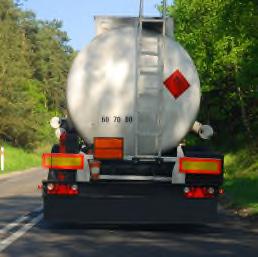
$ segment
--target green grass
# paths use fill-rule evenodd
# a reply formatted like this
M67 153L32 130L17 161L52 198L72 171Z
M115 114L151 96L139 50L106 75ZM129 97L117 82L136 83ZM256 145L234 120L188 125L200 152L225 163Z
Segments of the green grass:
M7 144L2 144L0 145L4 145L5 155L5 168L4 172L0 171L0 175L8 173L15 171L19 171L34 167L38 167L41 166L41 156L42 152L50 150L46 147L35 150L37 151L32 152L27 151L23 149L13 147Z
M228 195L230 200L230 205L235 208L241 209L245 209L248 214L258 214L258 153L250 153L250 150L244 149L230 153L225 156L225 187L226 195Z

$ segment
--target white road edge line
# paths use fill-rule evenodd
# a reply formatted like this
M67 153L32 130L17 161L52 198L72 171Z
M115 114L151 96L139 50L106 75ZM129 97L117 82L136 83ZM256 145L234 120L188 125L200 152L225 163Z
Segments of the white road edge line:
M42 206L40 206L29 213L23 216L18 218L14 221L11 223L7 224L4 228L0 229L0 235L3 234L7 233L8 232L12 229L17 226L24 221L28 219L29 219L29 215L34 212L39 212L43 210Z
M17 219L13 222L7 225L2 229L0 229L0 235L3 234L4 234L8 232L13 228L17 226L21 223L29 218L29 216L25 215L27 216L23 216Z
M0 253L19 238L22 236L34 226L42 220L43 216L43 214L40 214L34 218L28 223L27 223L17 231L5 239L0 242Z

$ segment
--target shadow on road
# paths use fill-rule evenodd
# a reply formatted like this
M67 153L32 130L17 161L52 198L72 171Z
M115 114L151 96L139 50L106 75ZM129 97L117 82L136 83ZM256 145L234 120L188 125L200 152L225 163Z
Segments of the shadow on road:
M39 226L41 229L54 230L58 230L62 231L63 230L72 231L77 230L75 231L94 230L103 230L126 231L135 231L133 232L140 231L158 232L179 233L205 233L208 228L212 228L213 232L218 232L219 228L215 227L211 227L206 224L173 224L163 225L165 224L160 225L156 224L146 225L139 224L139 225L134 224L130 225L110 225L106 224L90 225L85 224L65 223L52 223L43 221Z
M238 224L237 221L225 222L222 221L216 224L206 225L191 225L147 226L104 226L80 226L72 224L66 225L61 224L57 225L41 223L39 228L55 235L62 237L65 241L59 245L62 256L83 256L87 253L91 256L156 256L215 256L257 256L258 247L257 246L258 232L250 232L250 224Z
M125 225L121 226L92 226L69 224L53 224L42 221L34 227L27 233L4 251L3 257L17 256L21 257L40 256L60 256L64 257L68 256L111 257L153 257L166 257L225 256L257 257L258 249L258 230L257 225L227 216L222 214L218 223L206 225L178 225L160 226L156 225L148 226ZM18 197L7 199L1 199L1 214L6 213L12 213L17 208L21 208L30 206L37 207L39 200L37 197Z
M29 214L33 210L41 205L41 201L39 197L37 196L33 197L29 196L14 196L12 197L8 197L0 198L0 227L1 227L13 221L21 216Z

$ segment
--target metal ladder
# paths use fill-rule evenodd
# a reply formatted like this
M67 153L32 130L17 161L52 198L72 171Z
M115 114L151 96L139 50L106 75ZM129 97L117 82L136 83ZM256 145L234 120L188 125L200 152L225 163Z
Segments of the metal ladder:
M135 104L135 138L134 142L135 148L135 156L141 158L162 157L162 152L161 145L163 125L162 122L163 100L163 92L164 46L163 36L165 35L166 6L166 1L163 0L163 12L161 17L156 18L144 16L144 0L140 0L140 4L139 21L137 30L136 45L136 59ZM155 32L151 34L146 33L143 28L146 26L156 26L160 24L161 34ZM155 155L150 156L146 154L146 139L148 142L148 147L154 148ZM152 104L151 108L148 107L148 102ZM145 145L141 142L145 140Z

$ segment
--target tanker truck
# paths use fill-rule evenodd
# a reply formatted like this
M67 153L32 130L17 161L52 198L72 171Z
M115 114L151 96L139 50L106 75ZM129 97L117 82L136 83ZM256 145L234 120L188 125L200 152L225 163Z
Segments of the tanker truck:
M184 48L173 37L173 19L166 17L166 1L163 1L163 14L159 17L145 17L143 9L143 1L140 2L140 16L133 17L95 16L96 36L78 55L75 59L69 73L66 93L68 114L66 118L55 117L51 119L51 125L56 131L59 142L53 146L51 152L42 155L42 166L49 170L47 179L42 182L43 210L45 220L52 222L70 222L92 224L158 224L181 223L199 223L215 221L218 215L217 210L219 196L223 193L223 155L219 154L200 146L188 146L183 143L185 136L193 131L206 141L214 134L212 127L196 121L200 105L201 93L199 77L194 63Z

